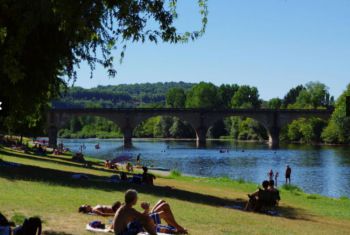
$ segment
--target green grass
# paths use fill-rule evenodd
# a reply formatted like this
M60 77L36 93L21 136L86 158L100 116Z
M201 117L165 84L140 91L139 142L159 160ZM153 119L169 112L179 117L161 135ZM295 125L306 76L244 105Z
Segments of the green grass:
M96 219L108 222L107 218L82 215L77 212L78 206L82 204L110 204L117 200L122 200L124 191L132 186L140 192L140 200L154 203L161 198L169 202L179 223L183 225L193 234L337 234L350 234L350 200L346 198L333 199L317 195L310 195L303 192L295 186L285 186L280 189L282 199L279 209L282 216L274 217L225 208L234 205L243 205L246 201L246 194L256 190L257 184L239 180L234 181L226 177L220 178L200 178L184 176L175 171L168 177L159 176L155 182L155 187L147 187L124 184L114 184L106 182L107 178L116 172L104 170L100 164L94 163L92 168L85 168L81 164L70 161L70 156L48 156L44 157L21 153L6 149L0 149L0 157L5 161L23 164L18 168L0 167L0 210L9 218L20 224L24 217L33 216L40 216L44 221L44 234L89 234L84 231L85 224ZM71 175L75 173L84 173L90 175L90 180L72 180Z

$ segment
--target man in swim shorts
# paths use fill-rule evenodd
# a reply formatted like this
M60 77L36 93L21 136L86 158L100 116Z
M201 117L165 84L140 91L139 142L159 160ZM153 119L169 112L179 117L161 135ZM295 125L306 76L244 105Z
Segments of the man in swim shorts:
M170 208L169 204L164 201L160 201L150 210L149 203L141 203L141 207L145 210L143 213L139 212L133 208L136 204L138 199L138 195L136 190L131 189L126 191L125 196L125 203L117 211L115 215L112 227L114 230L115 235L127 235L136 234L145 231L151 235L155 235L159 232L163 232L182 233L187 233L187 231L176 222L172 212ZM160 225L162 218L167 222L168 226L164 226Z

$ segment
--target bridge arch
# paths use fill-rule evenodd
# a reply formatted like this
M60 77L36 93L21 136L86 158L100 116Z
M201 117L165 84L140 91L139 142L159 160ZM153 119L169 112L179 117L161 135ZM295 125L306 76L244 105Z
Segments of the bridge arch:
M85 118L89 117L95 119L95 120L92 121L96 121L96 119L94 118L102 118L102 122L108 121L112 124L111 128L121 131L120 123L115 120L107 115L92 113L66 113L68 114L58 115L54 115L49 118L48 127L47 126L49 138L49 146L54 147L57 145L57 138L59 135L59 131L63 129L67 129L72 120L76 119L80 119L76 121L80 122L81 118ZM82 129L84 127L82 127L78 129ZM90 121L86 120L84 120L88 122Z

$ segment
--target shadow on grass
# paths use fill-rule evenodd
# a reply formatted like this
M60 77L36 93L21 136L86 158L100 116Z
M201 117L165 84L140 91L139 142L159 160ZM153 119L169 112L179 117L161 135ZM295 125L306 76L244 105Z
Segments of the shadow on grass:
M54 169L50 169L26 165L16 166L18 167L8 166L0 166L0 176L9 180L26 180L35 181L77 188L92 188L109 192L116 191L125 191L130 188L133 188L142 193L153 195L157 197L167 197L195 203L219 207L225 207L229 206L244 207L246 201L238 198L236 199L225 198L174 188L166 186L153 186L153 187L127 183L113 183L107 182L108 177L85 174L89 176L89 180L77 179L72 179L71 177L75 172L62 171ZM305 214L301 209L291 208L293 207L282 206L280 208L281 214L280 216L291 219L295 219L310 220L310 219L301 215Z
M63 232L49 231L45 231L41 234L46 235L74 235L72 234Z
M28 153L24 153L22 154L4 150L0 148L0 154L11 156L24 159L28 159L36 161L47 162L63 165L68 166L74 167L87 168L82 164L84 163L79 163L69 159L56 156L39 156L34 154ZM94 166L100 166L100 165L94 162L87 161L87 162L91 163L92 167L90 169L97 170L99 171L113 173L113 171L106 169L93 167Z

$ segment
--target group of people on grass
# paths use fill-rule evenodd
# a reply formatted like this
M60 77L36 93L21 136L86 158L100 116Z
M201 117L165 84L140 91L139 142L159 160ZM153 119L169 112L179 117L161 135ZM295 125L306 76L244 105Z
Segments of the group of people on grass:
M275 184L274 180L264 180L262 183L262 188L260 188L252 194L248 194L249 201L246 205L245 210L248 211L262 212L278 205L279 201L281 200L279 190L275 188Z
M78 208L80 213L91 213L102 216L114 216L110 229L113 230L115 235L122 235L137 234L143 232L147 232L151 235L156 235L158 232L175 234L187 234L187 230L177 223L169 204L163 200L158 201L151 210L150 204L145 202L141 203L142 212L137 211L134 207L138 201L138 194L136 190L130 189L125 192L124 198L124 202L122 203L118 201L111 206L103 206L99 205L92 207L89 205L84 205ZM163 220L167 224L165 225L160 224Z
M120 181L129 182L139 184L149 185L153 186L154 184L154 180L157 178L152 174L148 173L148 168L146 167L142 167L143 171L143 173L141 174L133 174L131 178L128 178L127 173L125 172L120 172L120 176L119 177Z
M270 181L273 180L275 181L275 186L277 186L278 182L279 172L277 171L276 170L275 174L271 168L270 170L267 174L268 178ZM285 176L285 182L286 184L290 184L291 182L291 176L292 170L290 166L288 165L286 165Z
M281 200L279 190L275 186L277 187L277 184L279 175L278 171L274 173L272 169L267 173L268 179L262 182L262 188L260 188L252 194L248 194L249 201L246 205L245 210L249 211L262 212L278 205L280 198ZM287 164L285 172L285 183L290 185L291 181L291 175L292 171L291 167Z

